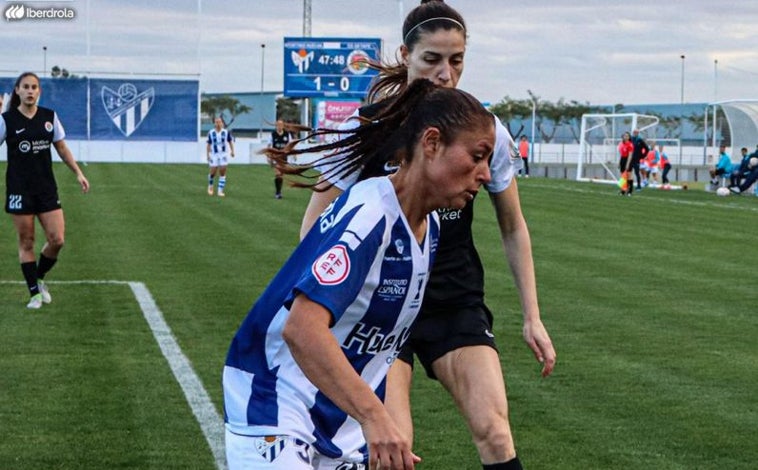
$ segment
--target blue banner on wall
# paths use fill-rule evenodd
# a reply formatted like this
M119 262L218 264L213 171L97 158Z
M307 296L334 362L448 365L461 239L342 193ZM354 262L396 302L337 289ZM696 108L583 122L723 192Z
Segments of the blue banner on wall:
M59 79L41 78L42 91L39 105L55 110L66 131L67 139L84 140L172 141L198 141L198 92L199 86L198 81L114 79ZM15 78L0 77L0 93L12 93ZM87 94L89 88L89 114L87 110Z
M198 82L193 81L124 80L114 79L90 79L91 136L92 140L147 140L196 141L198 137Z

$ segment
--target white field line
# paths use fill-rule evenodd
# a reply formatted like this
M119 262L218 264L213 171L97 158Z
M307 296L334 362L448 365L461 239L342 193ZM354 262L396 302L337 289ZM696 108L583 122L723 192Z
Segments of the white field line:
M227 466L225 457L224 442L224 429L223 420L217 412L200 380L187 357L183 353L172 333L162 314L144 283L112 280L84 280L80 281L49 281L49 284L103 284L128 285L132 291L154 336L176 379L181 387L189 405L199 424L213 455L218 470L226 470ZM0 280L0 284L24 284L24 281L4 281Z

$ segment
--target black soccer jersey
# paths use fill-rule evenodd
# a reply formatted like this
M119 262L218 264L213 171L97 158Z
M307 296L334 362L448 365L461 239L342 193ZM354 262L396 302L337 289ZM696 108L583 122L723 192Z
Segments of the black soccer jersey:
M275 129L271 134L271 147L278 149L282 149L288 144L290 140L290 136L289 132L283 131L280 135Z
M473 209L474 202L470 201L463 209L437 209L441 226L438 253L426 289L422 311L419 317L424 317L433 311L458 306L478 305L484 301L484 270L472 237ZM362 169L359 180L377 176L384 176L393 173L397 168L385 161L376 159ZM379 113L384 101L359 108L360 116L370 118Z
M52 167L52 159L51 146L56 142L64 138L65 134L53 110L39 106L34 116L30 120L14 107L2 115L5 133L0 132L0 143L3 136L7 145L8 158L6 176L6 189L8 194L31 194L35 195L55 193L57 189Z

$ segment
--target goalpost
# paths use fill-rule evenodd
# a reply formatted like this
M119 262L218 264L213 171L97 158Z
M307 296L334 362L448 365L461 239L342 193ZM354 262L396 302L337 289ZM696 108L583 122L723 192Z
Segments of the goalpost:
M654 133L649 132L658 124L659 119L655 116L633 113L620 113L618 114L583 114L581 124L579 150L576 175L577 181L587 181L614 184L618 181L619 175L617 167L619 158L617 148L623 134L637 128L646 140L671 141L671 139L655 139Z

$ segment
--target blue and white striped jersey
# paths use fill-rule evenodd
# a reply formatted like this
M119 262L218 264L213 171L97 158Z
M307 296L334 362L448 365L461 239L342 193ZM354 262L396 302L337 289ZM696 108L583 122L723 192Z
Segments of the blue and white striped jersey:
M364 180L352 187L328 207L251 309L235 336L228 353L223 375L225 422L231 432L244 435L289 435L310 443L324 456L367 463L368 453L360 424L338 408L307 379L294 360L281 334L295 296L301 294L327 308L333 316L332 331L349 361L380 398L384 398L386 374L408 336L412 324L419 310L439 237L439 221L435 212L427 217L427 230L422 243L417 242L402 212L391 182L386 176Z
M221 155L227 154L229 150L228 142L232 142L232 136L228 129L223 129L218 131L214 128L209 131L207 139L207 143L211 146L211 150L212 154Z

